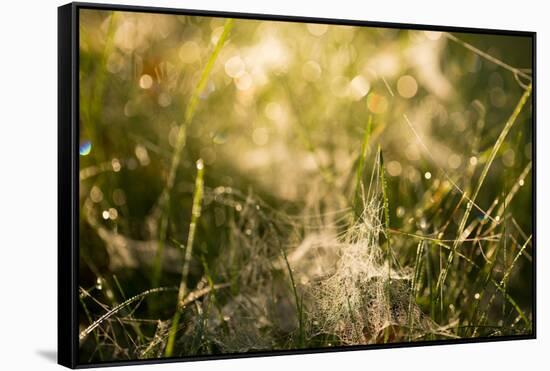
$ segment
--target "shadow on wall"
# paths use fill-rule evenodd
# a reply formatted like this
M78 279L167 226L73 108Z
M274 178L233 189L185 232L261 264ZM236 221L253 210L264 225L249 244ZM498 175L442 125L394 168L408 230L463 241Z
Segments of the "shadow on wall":
M57 351L55 350L40 350L36 351L36 353L43 358L50 362L57 363Z

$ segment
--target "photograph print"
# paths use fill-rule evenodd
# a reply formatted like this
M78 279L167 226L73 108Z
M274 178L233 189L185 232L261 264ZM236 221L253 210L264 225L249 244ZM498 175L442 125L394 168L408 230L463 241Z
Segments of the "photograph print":
M308 351L362 349L383 346L522 338L534 336L534 191L533 34L526 33L464 30L338 21L258 18L139 10L83 8L78 8L78 193L77 356L79 364L173 358L185 359Z

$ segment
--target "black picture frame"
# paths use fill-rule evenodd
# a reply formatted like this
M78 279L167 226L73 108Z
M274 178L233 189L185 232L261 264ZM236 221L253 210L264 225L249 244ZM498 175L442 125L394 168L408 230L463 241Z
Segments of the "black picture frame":
M536 181L537 177L536 152L536 32L473 28L401 23L394 23L307 17L197 10L75 2L58 7L58 319L58 363L69 368L85 368L103 366L115 366L255 357L374 349L474 343L536 339L537 326L536 269L537 224L536 213ZM113 361L98 363L78 363L78 290L79 252L78 247L79 225L79 205L78 201L79 187L79 80L79 13L80 9L88 9L198 16L311 23L403 29L440 31L529 37L532 41L532 80L533 84L532 95L533 170L532 195L533 239L533 293L533 330L531 334L513 336L483 337L468 339L455 339L369 345L343 346L328 348L315 348L197 356L121 361Z

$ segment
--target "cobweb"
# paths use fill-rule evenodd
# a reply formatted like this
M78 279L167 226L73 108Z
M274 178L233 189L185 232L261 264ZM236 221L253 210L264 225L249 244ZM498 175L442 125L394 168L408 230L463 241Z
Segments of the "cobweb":
M327 266L326 270L330 273L311 282L305 289L308 295L309 315L312 320L312 333L318 332L337 336L343 344L365 344L379 342L386 336L386 340L393 340L407 336L413 336L418 333L424 334L433 324L424 317L411 295L411 285L413 272L409 269L400 268L395 264L389 265L386 253L381 246L380 237L384 231L381 219L382 209L379 197L372 197L365 205L361 218L341 236L326 240L327 248L335 249L338 257L332 267Z

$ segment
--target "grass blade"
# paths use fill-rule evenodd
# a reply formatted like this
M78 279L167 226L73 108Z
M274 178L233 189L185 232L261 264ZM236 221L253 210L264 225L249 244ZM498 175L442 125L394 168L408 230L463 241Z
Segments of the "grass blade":
M369 140L371 132L372 122L372 116L369 116L369 118L363 139L359 160L356 173L356 177L355 192L353 204L353 209L355 213L355 221L362 215L364 203L365 202L363 178L364 173L368 148Z
M223 31L201 74L200 79L194 90L188 103L185 111L183 123L179 125L175 148L173 153L168 177L160 198L160 205L162 212L159 229L159 237L155 261L153 267L152 286L158 286L161 277L162 269L162 259L163 249L166 242L169 210L170 198L171 191L173 187L182 151L185 145L187 128L192 121L195 114L199 98L206 86L208 79L219 54L229 36L233 26L233 19L228 19L225 23Z
M493 147L488 160L485 165L480 176L478 183L473 195L467 205L466 210L461 220L457 235L460 238L463 232L471 212L472 208L491 166L501 146L527 101L532 91L532 85L529 85L527 89L522 96L511 115L507 121L503 129ZM461 246L461 240L457 239L448 257L446 265L440 274L436 286L436 292L444 285L448 272L449 268L453 261L456 250Z
M184 299L186 298L188 290L187 281L192 254L196 228L196 226L201 214L201 207L204 189L204 166L202 161L200 158L197 162L197 173L195 185L195 189L193 199L191 221L190 223L184 260L182 268L181 279L178 292L176 311L173 318L171 327L165 352L165 356L168 357L172 356L174 343L181 312L185 304Z
M164 292L170 291L174 291L177 289L173 287L160 287L147 290L127 300L116 306L107 312L85 329L79 333L79 341L83 340L91 333L104 321L124 308L133 303L149 295Z

